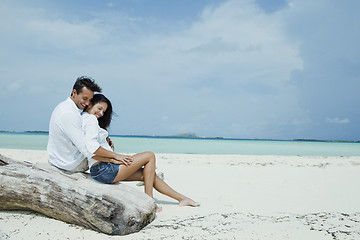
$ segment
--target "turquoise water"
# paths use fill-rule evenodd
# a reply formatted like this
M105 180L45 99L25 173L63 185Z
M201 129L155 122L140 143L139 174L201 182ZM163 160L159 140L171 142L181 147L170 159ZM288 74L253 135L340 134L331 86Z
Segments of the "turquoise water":
M281 141L259 140L212 139L198 139L176 138L144 137L136 137L112 136L111 138L115 145L115 151L122 153L134 153L146 151L152 151L156 153L176 153L199 154L230 154L253 155L290 155L313 156L360 156L360 143L321 142L301 141ZM46 133L42 134L36 133L0 133L0 148L23 149L46 150L48 136Z

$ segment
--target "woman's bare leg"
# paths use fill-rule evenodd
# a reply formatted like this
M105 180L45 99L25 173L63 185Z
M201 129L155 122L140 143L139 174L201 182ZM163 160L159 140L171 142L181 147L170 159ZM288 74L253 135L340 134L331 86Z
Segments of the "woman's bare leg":
M199 206L200 204L185 196L177 192L173 189L156 175L155 170L155 157L153 153L147 152L147 155L138 154L134 156L134 160L133 164L128 167L124 166L119 170L119 172L125 168L131 167L136 161L143 162L140 160L136 160L141 158L150 154L151 158L154 158L154 165L151 165L153 168L146 169L146 165L142 170L141 166L137 171L125 178L120 180L127 181L144 181L145 187L145 193L147 193L147 188L152 182L151 189L151 194L153 186L157 191L178 201L180 206ZM148 171L154 171L151 175ZM119 174L115 179L117 181ZM150 178L150 180L146 178ZM151 177L154 176L154 178Z
M163 194L179 201L179 206L200 206L200 204L185 196L177 192L173 189L165 182L156 175L155 178L154 184L154 188L159 192Z
M144 181L145 187L145 193L149 195L151 197L153 197L153 190L155 175L155 155L151 152L143 152L145 153L140 153L133 156L134 160L130 166L120 165L119 167L119 171L113 182L116 182L125 180L136 173L140 168L141 170L144 165L144 167L142 171L142 180L140 181Z

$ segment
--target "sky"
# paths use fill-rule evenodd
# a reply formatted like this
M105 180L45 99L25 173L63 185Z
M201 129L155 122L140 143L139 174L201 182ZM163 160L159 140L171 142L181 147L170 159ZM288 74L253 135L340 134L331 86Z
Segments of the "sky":
M104 93L112 102L116 114L109 129L110 134L127 135L173 135L187 133L210 137L289 139L360 140L360 14L360 0L341 1L335 0L186 0L178 1L156 0L80 0L76 1L34 0L2 0L0 4L0 67L0 131L47 131L51 113L57 104L69 97L76 78L80 76L91 76L102 88Z

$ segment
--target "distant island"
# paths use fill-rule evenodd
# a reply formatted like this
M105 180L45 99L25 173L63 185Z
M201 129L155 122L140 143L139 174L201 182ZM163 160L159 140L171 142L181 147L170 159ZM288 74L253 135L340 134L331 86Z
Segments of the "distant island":
M166 136L169 137L184 138L199 138L214 139L225 139L222 137L202 137L198 136L194 133L181 133L179 134L172 135L170 136Z
M177 137L192 138L199 138L199 136L198 136L194 133L182 133L178 134L172 135L172 137Z
M46 131L25 131L25 133L47 133L47 134L50 132Z
M50 132L46 131L10 131L0 130L1 133L42 133L47 134Z
M293 141L304 141L319 142L360 142L360 141L356 141L340 140L325 140L309 139L293 139Z

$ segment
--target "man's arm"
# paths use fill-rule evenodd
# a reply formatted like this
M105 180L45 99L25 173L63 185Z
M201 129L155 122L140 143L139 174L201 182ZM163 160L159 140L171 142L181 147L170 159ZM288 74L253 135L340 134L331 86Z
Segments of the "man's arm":
M114 145L111 139L109 138L111 137L107 137L107 139L106 139L109 145L114 152Z
M61 126L65 134L76 147L84 156L88 156L92 154L90 152L87 148L85 142L85 135L82 128L80 116L76 116L75 114L71 113L61 114Z

